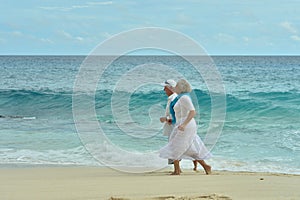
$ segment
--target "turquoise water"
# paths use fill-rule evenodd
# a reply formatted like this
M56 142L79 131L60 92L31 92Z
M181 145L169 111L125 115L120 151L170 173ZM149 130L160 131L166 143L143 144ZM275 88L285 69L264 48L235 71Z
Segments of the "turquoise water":
M300 174L300 57L276 56L271 57L265 56L219 56L212 57L223 79L226 92L226 99L227 103L225 124L221 135L212 151L214 157L208 161L215 169L224 170L278 172ZM73 120L72 103L73 85L84 56L0 56L0 116L0 165L5 166L34 165L85 165L90 166L103 165L95 160L85 148L80 139ZM193 100L197 110L198 133L203 139L209 125L211 108L210 96L204 83L186 61L176 57L166 56L130 56L120 58L110 65L103 74L98 84L95 99L96 118L86 120L95 120L99 122L108 140L120 148L134 152L144 152L155 151L162 147L167 141L160 131L149 133L145 132L138 136L122 131L116 122L111 103L112 96L117 93L122 107L122 95L131 95L128 104L128 112L135 124L147 127L152 119L151 127L162 128L158 119L151 118L149 108L153 105L157 105L153 116L159 116L163 114L163 108L166 102L166 97L158 82L147 85L142 85L134 91L114 91L115 84L129 71L135 67L147 63L168 65L180 72L190 81L194 89ZM124 155L116 155L108 148L93 147L100 153L117 160ZM142 73L138 77L149 76L154 76L165 73L158 66L157 71ZM184 168L192 168L191 162L182 162ZM130 163L134 158L127 156L126 160ZM82 104L83 110L85 103L83 98ZM177 77L166 76L167 79Z

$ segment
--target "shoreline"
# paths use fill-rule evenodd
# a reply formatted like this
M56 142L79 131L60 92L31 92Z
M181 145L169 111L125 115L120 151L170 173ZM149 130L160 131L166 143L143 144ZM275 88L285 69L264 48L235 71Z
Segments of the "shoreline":
M122 168L118 166L116 167L111 167L99 165L69 164L36 164L18 163L14 163L2 164L4 163L0 164L0 170L3 169L28 169L30 168L35 169L54 168L52 169L59 168L63 169L66 168L77 168L106 169L104 168L110 169L114 171L122 171L114 168ZM214 170L214 167L213 169L214 172L229 173L250 174L254 173L255 174L270 174L287 175L291 175L300 176L300 171L298 172L293 173L276 171L268 171L270 172L265 171L239 170L234 170L220 169ZM153 170L154 172L156 171L169 170L173 170L173 165L168 165L168 166L159 170ZM137 174L141 174L144 172L139 172L135 173L127 172L125 171L126 169L128 167L124 167L125 170L120 173ZM188 167L183 167L181 168L185 171L192 171L192 166ZM143 173L146 173L144 174L151 173L153 171L149 170ZM201 166L198 166L198 171L199 171L203 170ZM137 168L143 171L144 167L142 168Z
M300 175L275 173L218 171L213 171L212 175L205 175L203 171L195 172L191 170L184 169L183 173L179 176L169 176L170 169L165 169L153 172L132 174L132 173L121 172L107 167L73 167L47 167L25 168L0 168L0 177L1 181L0 192L0 196L5 199L22 199L26 200L35 199L91 199L100 200L104 199L133 200L139 199L142 200L151 199L155 200L174 199L232 199L300 199L300 192L298 188L300 184Z

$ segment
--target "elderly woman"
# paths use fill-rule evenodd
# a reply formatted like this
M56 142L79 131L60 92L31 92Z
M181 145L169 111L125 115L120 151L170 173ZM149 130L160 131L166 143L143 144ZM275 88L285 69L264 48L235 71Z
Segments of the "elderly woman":
M174 171L171 175L180 175L180 168L179 163L181 159L188 159L192 160L201 164L207 174L211 174L211 166L207 165L204 160L210 157L211 155L200 138L197 134L197 125L194 118L195 114L196 114L195 109L190 97L191 87L189 83L186 80L182 79L177 82L177 84L174 91L179 95L170 103L170 112L174 115L176 121L175 126L171 134L168 144L160 150L160 157L174 160Z

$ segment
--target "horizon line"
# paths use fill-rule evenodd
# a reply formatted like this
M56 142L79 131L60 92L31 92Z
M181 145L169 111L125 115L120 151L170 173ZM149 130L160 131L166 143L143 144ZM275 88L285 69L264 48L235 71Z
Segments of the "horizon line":
M246 56L258 56L256 57L263 56L300 56L300 54L219 54L201 55L175 55L177 54L172 55L154 54L143 54L131 55L133 54L125 55L101 55L75 54L0 54L0 56Z

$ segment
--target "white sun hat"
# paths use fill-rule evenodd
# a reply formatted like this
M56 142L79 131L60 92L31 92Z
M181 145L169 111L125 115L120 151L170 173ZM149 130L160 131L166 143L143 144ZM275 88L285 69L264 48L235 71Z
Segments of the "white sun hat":
M165 87L165 86L169 86L175 88L177 83L175 83L177 82L171 79L169 79L164 82L160 84Z

